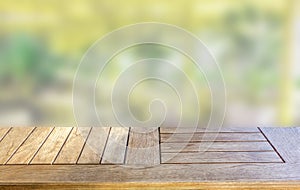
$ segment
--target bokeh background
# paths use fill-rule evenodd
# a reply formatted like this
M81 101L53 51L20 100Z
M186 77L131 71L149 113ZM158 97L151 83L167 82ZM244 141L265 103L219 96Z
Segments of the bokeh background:
M75 126L76 122L73 114L72 97L72 85L76 70L83 55L92 44L107 33L126 25L142 22L160 22L176 25L193 33L205 43L214 55L223 72L227 90L227 111L223 126L255 126L259 125L288 126L300 124L300 68L300 3L296 0L248 0L190 0L186 1L176 0L129 0L125 1L111 0L67 0L63 1L55 0L48 1L26 0L19 1L0 1L0 124L24 126L35 125L48 125ZM199 90L201 106L201 120L207 120L210 112L209 93L205 87ZM137 99L132 104L138 118L144 120L143 98L147 99L147 91L139 90L136 95ZM182 69L197 80L198 76L194 71L193 66L184 59L177 59L181 62ZM141 52L133 50L128 55L138 56L144 52L149 52L156 55L168 54L167 50L151 48ZM112 77L125 63L125 58L120 57L110 70Z

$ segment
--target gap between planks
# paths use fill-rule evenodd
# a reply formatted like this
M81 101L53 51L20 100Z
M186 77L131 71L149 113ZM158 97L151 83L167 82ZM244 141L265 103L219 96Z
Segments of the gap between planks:
M160 128L156 129L156 139L154 139L157 147L150 153L150 157L145 157L146 153L139 153L135 150L131 151L135 148L133 144L141 143L141 148L147 148L149 142L147 140L143 142L139 142L139 140L132 140L140 138L139 135L131 132L131 128L118 128L114 127L109 129L108 132L103 136L100 151L97 152L100 154L95 154L96 161L92 162L89 160L84 161L84 156L88 150L90 143L87 143L94 128L89 128L83 129L86 131L82 139L82 134L76 134L76 130L78 132L79 128L66 128L68 129L60 128L52 128L48 135L45 131L43 136L44 140L39 140L32 150L28 150L24 147L30 146L33 141L35 136L37 137L41 129L32 128L32 130L13 151L11 155L5 163L10 164L130 164L137 164L139 165L153 163L158 164L162 163L162 154L171 153L176 150L167 151L163 150L165 145L175 144L177 143L171 142L161 144L161 136L170 136L170 134L160 134ZM234 151L224 150L206 151L209 152L217 152L221 153L232 152L273 152L270 150L264 150L254 151L250 150L246 151L240 150ZM2 129L2 138L0 142L8 135L10 135L11 130L15 131L16 129L12 128ZM182 151L179 153L198 153L195 151ZM47 148L52 147L51 150L57 150L52 152L47 152ZM24 156L24 160L20 160L27 150L28 156ZM240 133L241 132L234 132L229 134L225 134L225 137L229 135ZM174 135L181 136L186 134L177 133ZM43 158L43 153L50 157L47 158ZM226 141L222 144L233 143L230 141ZM250 132L246 135L251 135L257 132ZM267 140L263 133L261 133L265 139L263 142ZM57 133L64 131L62 135ZM117 139L121 139L121 145ZM87 154L85 160L90 156ZM144 157L143 159L137 160L138 158ZM153 148L154 144L151 144L151 148ZM238 143L239 141L234 141L234 143ZM152 156L151 154L155 154L157 156ZM95 149L91 151L95 153ZM147 161L147 159L152 160L153 161ZM114 132L110 133L112 129ZM243 142L249 142L247 141L240 141ZM197 142L193 143L197 145ZM117 160L115 160L117 155Z

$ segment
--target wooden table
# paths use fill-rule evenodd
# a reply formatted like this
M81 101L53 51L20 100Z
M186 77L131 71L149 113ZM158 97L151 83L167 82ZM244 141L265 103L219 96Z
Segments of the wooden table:
M224 128L219 131L211 129L171 128L153 128L149 129L113 127L109 128L96 127L92 128L44 127L15 127L13 128L0 128L0 182L1 188L68 188L101 188L105 189L116 188L137 188L146 187L155 189L160 188L181 188L185 189L214 188L259 188L263 189L278 188L300 188L300 128Z

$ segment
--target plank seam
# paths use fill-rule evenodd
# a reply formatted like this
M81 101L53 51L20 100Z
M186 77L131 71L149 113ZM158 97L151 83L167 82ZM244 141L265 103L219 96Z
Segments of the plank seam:
M9 129L3 136L0 140L0 142L5 138L10 131L11 131L12 127L9 128Z
M259 130L266 139L270 145L279 157L282 161L283 163L287 163L286 162L283 158L279 153L277 150L267 137L260 128L259 126L258 128Z
M28 165L30 165L32 161L37 154L38 152L45 143L46 141L52 133L53 132L55 127L53 127L49 133L38 148L30 160L29 159Z
M91 129L90 129L88 134L85 140L80 152L77 159L76 160L75 164L77 164L80 158L85 146L86 146L87 141L90 135L93 128L92 126Z
M205 134L207 133L214 134L218 133L216 134L225 133L237 133L248 134L252 134L261 133L259 132L231 132L227 131L229 132L176 132L178 133L174 132L163 132L160 134Z
M158 132L159 138L158 136L159 140L158 138L159 142L159 164L162 164L162 160L161 155L162 154L161 147L161 136L160 127L158 128Z
M6 161L4 164L5 166L7 163L18 150L25 142L31 135L35 130L36 128L35 126L26 137L18 146L13 152L10 156Z
M57 158L62 150L62 149L66 143L70 136L72 132L75 128L73 126L72 128L68 134L68 135L64 141L61 147L60 148L60 149L55 157L51 163L52 166L55 162Z
M104 152L105 152L107 145L111 130L111 128L110 126L107 136L103 150L103 151L100 158L99 164L101 164Z
M129 141L131 129L131 127L129 127L128 132L126 146L125 151L123 164L125 165L126 163L127 154L128 150Z
M176 151L172 152L171 151L167 152L163 151L160 153L193 153L208 152L274 152L274 150L266 150L254 151L248 150L250 151L244 150L246 151L221 151L223 150L217 151L212 151L208 150L206 151L178 151L180 152Z
M246 141L237 141L229 140L231 141L227 140L229 141L219 140L210 141L200 140L192 140L188 141L168 141L170 142L166 141L162 141L160 142L167 143L187 143L191 142L189 143L205 142L225 142L223 143L230 142L269 142L266 140L262 140Z
M173 165L177 164L175 165L179 164L178 165L182 164L186 164L190 165L191 163L191 165L194 164L205 164L203 165L208 164L268 164L281 163L282 165L282 162L175 162L177 163L172 162L168 162L166 163L167 162L161 164L175 164Z

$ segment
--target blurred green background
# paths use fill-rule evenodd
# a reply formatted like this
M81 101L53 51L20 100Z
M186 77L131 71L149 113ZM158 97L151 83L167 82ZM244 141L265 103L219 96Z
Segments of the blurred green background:
M300 60L299 56L300 46L299 41L300 29L299 3L295 0L267 0L263 1L253 0L249 1L231 0L189 0L185 1L175 0L129 0L125 1L111 0L71 0L61 1L55 0L47 1L22 0L18 1L0 1L0 125L54 125L71 126L76 124L72 108L72 90L73 78L80 60L89 46L107 33L126 25L142 22L159 22L172 24L183 28L195 34L206 44L215 57L223 72L227 90L227 110L224 126L241 125L245 126L258 125L271 125L280 126L300 124L300 115L297 109L300 105ZM209 97L209 92L204 89L199 91L201 98L202 120L209 118L210 109L209 101L202 101ZM182 60L182 68L193 77L193 67ZM122 66L122 59L110 71L112 75ZM142 113L144 108L136 106L136 113ZM143 102L142 90L139 95L139 102ZM144 118L143 113L136 117Z

